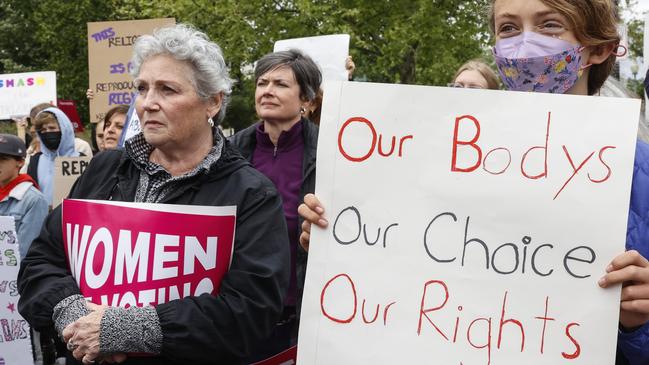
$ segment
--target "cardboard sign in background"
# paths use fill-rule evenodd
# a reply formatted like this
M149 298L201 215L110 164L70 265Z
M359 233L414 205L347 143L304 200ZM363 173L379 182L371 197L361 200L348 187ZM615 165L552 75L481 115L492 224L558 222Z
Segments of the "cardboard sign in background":
M102 120L106 112L111 108L117 105L129 105L134 98L135 92L130 74L131 66L132 49L137 37L146 34L151 34L155 29L175 24L175 19L171 18L153 19L126 21L88 22L89 88L93 90L95 95L90 102L90 119L93 124Z
M215 207L80 200L65 199L63 205L64 243L70 269L83 295L94 303L119 307L156 305L175 299L207 293L213 295L218 293L221 280L229 269L233 249L236 220L236 206Z
M32 72L12 74L4 74L0 75L0 119L9 119L15 116L24 116L28 115L32 107L40 103L49 103L56 105L57 98L56 79L56 73L52 71L47 71L43 72Z
M17 279L20 261L17 237L15 230L14 217L0 216L0 364L9 365L20 365L33 363L30 336L30 329L28 323L18 314L18 304L19 296L17 286Z
M619 310L619 287L603 290L596 284L611 259L624 251L626 227L639 107L639 100L415 86L335 82L326 85L318 149L317 194L325 207L329 228L312 230L307 277L301 315L298 354L298 364L574 364L614 364Z
M59 205L69 193L77 178L84 172L92 157L84 156L86 157L58 157L55 159L54 176L54 185L52 205L55 206Z

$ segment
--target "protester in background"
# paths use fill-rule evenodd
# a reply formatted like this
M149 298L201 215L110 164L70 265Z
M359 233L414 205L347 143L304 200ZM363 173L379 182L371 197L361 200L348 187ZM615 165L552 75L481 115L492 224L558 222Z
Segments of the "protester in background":
M74 143L74 133L72 124L66 115L59 109L55 107L50 107L38 113L34 119L34 123L41 146L41 152L31 157L27 172L39 185L49 204L52 205L53 191L54 161L56 157L77 157L81 154L75 150Z
M120 308L87 303L69 269L63 245L62 211L59 206L47 218L40 236L35 240L21 267L18 283L20 294L19 311L36 330L56 333L67 342L69 364L75 363L72 357L87 364L97 361L125 361L132 364L173 364L240 363L260 340L267 338L280 316L288 284L289 264L288 242L280 197L270 181L249 165L215 126L214 119L223 115L232 84L221 50L202 33L186 25L179 24L139 37L134 47L133 74L138 91L136 110L142 123L142 132L128 140L123 150L106 151L94 157L70 193L71 198L171 204L215 206L236 205L236 227L231 264L217 295L189 296L155 306ZM132 360L126 353L139 353ZM173 263L167 260L167 264L181 266L183 262Z
M320 122L322 106L323 97L323 93L322 89L318 89L318 91L315 98L306 106L306 110L303 116L311 121L316 125L319 126Z
M100 151L107 149L113 149L117 148L126 120L128 114L129 106L127 105L117 105L106 112L103 121L97 123L95 130L95 136L99 136L101 136L101 143L98 137L96 141L98 147L101 145ZM91 101L94 97L94 92L92 89L88 89L86 93L87 98Z
M270 178L278 189L282 197L284 213L287 222L291 253L290 284L283 315L272 336L259 346L250 362L262 360L289 348L297 342L298 313L299 303L302 294L306 267L306 254L298 244L300 226L297 208L306 193L313 193L315 185L315 164L318 129L315 125L303 116L309 105L315 98L320 86L322 78L318 67L311 58L296 50L290 50L267 54L257 62L255 70L256 89L255 94L255 104L257 113L261 121L234 135L231 140L254 167Z
M351 81L353 80L353 74L355 70L356 67L351 55L348 55L345 62L345 69L347 70L348 74L348 80Z
M103 140L104 138L104 121L100 121L100 122L92 124L91 129L91 139L93 147L93 152L96 153L103 151L105 149Z
M43 194L39 191L36 182L28 175L19 172L25 162L26 146L20 138L10 134L0 134L0 215L14 217L20 253L20 257L24 258L31 243L38 235L44 219L48 212L48 203Z
M510 90L564 93L578 95L595 95L609 75L614 65L620 39L617 29L617 17L615 5L609 0L494 0L490 9L490 25L496 36L494 53L499 71L505 87ZM598 281L601 287L606 288L622 284L617 364L649 364L649 260L649 169L649 146L639 140L636 145L636 153L627 230L626 251L615 258L606 269L606 274ZM308 249L311 224L326 228L328 223L324 216L324 209L314 194L308 194L299 208L300 215L305 218L300 243Z
M83 156L87 156L92 157L93 155L92 148L89 143L75 135L74 140L74 149L78 152ZM53 105L46 103L42 103L33 107L30 112L31 120L33 121L38 113L50 107L53 107Z
M474 59L465 63L457 70L452 83L448 84L449 87L471 88L478 89L487 89L498 90L500 87L498 77L491 67L484 62L478 59Z
M30 110L29 123L29 133L31 137L31 141L28 146L26 158L25 163L21 169L20 173L26 173L31 160L31 157L41 152L40 147L40 141L37 137L36 129L34 123L34 121L36 114L46 108L53 106L48 103L42 103L35 106Z
M30 118L29 129L30 141L27 153L28 156L32 156L35 154L40 152L40 140L37 138L35 126Z
M104 135L104 121L102 120L95 123L91 123L91 141L94 154L105 150L103 141ZM94 91L91 89L87 89L86 94L88 100L92 100L94 97Z
M129 105L118 105L108 110L104 118L103 127L103 142L105 150L116 149L118 145L125 123L129 108Z

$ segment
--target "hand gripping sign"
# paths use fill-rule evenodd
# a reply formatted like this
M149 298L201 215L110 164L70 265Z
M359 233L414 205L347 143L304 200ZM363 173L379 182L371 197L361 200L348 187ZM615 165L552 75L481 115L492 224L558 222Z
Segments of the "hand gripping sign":
M611 259L624 250L639 107L637 100L415 86L333 82L326 85L318 149L317 195L325 206L328 229L313 229L301 316L298 353L298 364L505 364L572 364L605 365L614 363L619 309L619 287L603 290L596 284Z
M229 268L232 255L236 217L236 207L212 207L77 200L63 200L63 229L65 249L71 273L76 280L83 295L93 303L121 307L155 305L188 296L197 296L204 293L217 295L221 280Z

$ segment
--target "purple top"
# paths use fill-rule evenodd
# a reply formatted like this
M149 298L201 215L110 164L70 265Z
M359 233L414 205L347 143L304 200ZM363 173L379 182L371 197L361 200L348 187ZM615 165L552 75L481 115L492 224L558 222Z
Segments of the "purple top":
M259 123L256 130L256 144L252 159L252 165L270 179L275 185L281 195L283 202L283 207L287 225L290 244L291 260L291 272L289 289L285 305L296 306L297 292L296 281L296 258L299 233L297 208L301 201L301 189L303 170L304 141L302 120L293 126L290 130L281 132L276 146L272 143L269 135L265 132L263 122Z

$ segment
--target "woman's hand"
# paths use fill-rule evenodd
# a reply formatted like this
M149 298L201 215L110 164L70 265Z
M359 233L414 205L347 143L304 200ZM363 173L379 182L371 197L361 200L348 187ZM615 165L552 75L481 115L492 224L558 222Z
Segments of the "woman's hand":
M347 70L348 74L348 80L352 80L353 78L353 74L356 67L351 55L348 55L345 62L345 69Z
M304 219L302 226L302 232L300 236L300 243L303 248L308 251L310 239L311 224L315 224L322 228L326 228L328 224L327 220L323 217L324 209L318 199L314 194L308 193L304 198L304 202L298 208L298 212Z
M96 360L100 360L100 337L101 319L105 310L108 307L93 304L88 302L86 305L91 312L87 315L68 325L62 332L63 338L67 345L68 350L72 351L73 356L85 364L91 364Z
M87 99L89 100L93 100L94 98L94 91L91 89L87 89L86 94Z
M620 312L620 322L623 327L627 329L632 329L643 325L649 321L649 261L636 251L631 250L617 256L606 269L607 274L599 280L599 285L604 288L618 284L623 284L621 295Z

